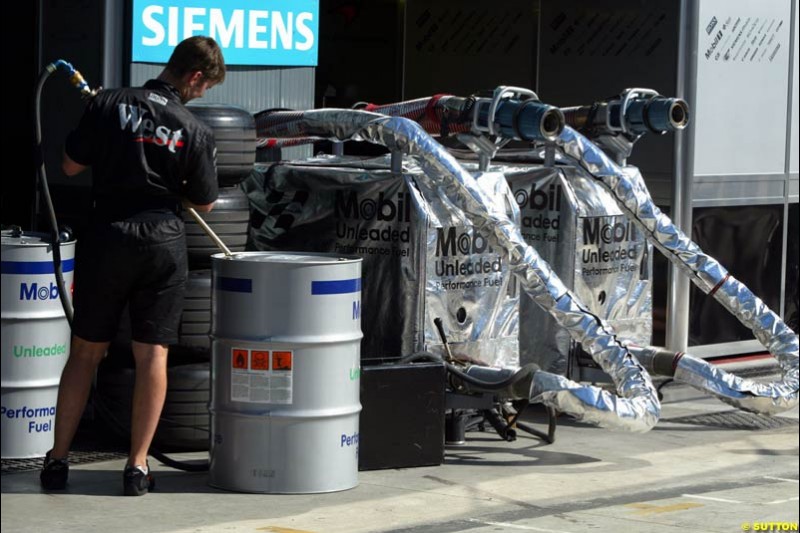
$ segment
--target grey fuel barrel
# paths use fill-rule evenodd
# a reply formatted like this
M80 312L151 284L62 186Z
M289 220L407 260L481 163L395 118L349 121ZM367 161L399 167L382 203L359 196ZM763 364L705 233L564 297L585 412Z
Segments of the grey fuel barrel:
M212 351L210 485L220 488L254 493L318 493L350 489L358 484L360 359L361 259L322 254L281 252L244 252L231 255L212 255Z
M2 317L1 345L2 349L2 404L0 408L1 454L3 459L41 457L52 447L56 404L60 375L69 355L70 341L70 328L61 304L52 261L52 246L48 235L2 231L2 285L0 313ZM62 272L67 290L71 287L73 278L75 241L61 244Z

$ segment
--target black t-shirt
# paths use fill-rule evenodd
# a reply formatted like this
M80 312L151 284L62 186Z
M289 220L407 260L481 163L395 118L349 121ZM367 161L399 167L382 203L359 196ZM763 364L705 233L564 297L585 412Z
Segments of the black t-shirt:
M126 88L101 91L89 104L76 130L68 135L65 152L74 162L92 167L95 216L107 220L121 220L131 218L173 217L180 212L180 198L185 198L192 203L202 205L214 202L218 194L214 140L212 130L197 118L181 103L179 93L172 85L158 80L150 80L142 88Z

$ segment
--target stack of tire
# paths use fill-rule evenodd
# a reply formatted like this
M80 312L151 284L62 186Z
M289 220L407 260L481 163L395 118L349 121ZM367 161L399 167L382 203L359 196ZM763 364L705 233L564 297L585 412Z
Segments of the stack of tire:
M191 111L213 129L217 148L217 170L219 187L219 197L211 213L200 214L204 220L221 239L231 251L243 251L246 243L249 214L247 197L238 185L254 170L256 144L255 120L252 114L241 108L212 104L188 106ZM184 213L190 270L210 267L210 255L221 252L214 243L188 213Z
M221 251L190 214L184 212L189 270L178 344L170 346L167 398L153 443L158 449L166 451L201 451L209 448L209 427L208 406L210 391L210 343L209 336L211 312L211 255ZM219 196L212 212L199 214L231 252L244 251L249 220L249 203L239 184L253 171L256 149L255 121L252 114L241 108L219 104L188 105L189 110L213 130L216 143ZM131 400L135 373L130 355L117 358L117 364L102 365L97 380L98 411L114 418L115 425L129 427ZM123 317L121 331L112 347L120 351L130 351L130 332Z

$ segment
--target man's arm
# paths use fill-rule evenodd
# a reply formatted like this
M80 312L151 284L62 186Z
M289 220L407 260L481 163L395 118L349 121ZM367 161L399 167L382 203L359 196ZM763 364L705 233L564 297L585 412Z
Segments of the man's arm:
M88 168L88 166L80 164L76 162L72 159L64 152L62 162L62 169L65 174L70 177L74 176L78 174Z
M178 192L185 207L190 207L201 213L206 213L211 211L218 197L218 189L216 165L216 149L212 132L206 127L200 131L196 142L192 142L189 160L189 166L181 182L181 186Z

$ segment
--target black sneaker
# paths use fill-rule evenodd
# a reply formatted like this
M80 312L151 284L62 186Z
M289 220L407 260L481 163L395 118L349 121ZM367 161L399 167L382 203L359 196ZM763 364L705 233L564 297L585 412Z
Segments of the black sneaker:
M50 459L51 450L46 453L40 477L41 486L46 490L62 490L66 487L69 471L69 466L67 458L59 459Z
M137 465L135 466L126 466L123 476L123 482L124 494L127 496L140 496L146 494L155 487L155 481L153 476L149 469L149 465L144 467Z

